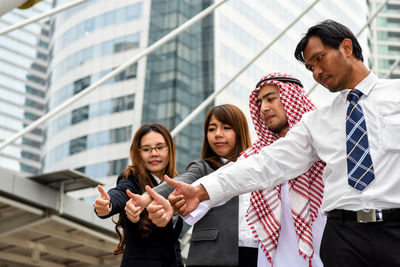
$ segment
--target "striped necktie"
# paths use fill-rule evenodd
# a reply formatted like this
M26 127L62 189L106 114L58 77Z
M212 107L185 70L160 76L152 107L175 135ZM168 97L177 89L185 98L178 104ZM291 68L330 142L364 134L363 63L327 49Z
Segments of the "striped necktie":
M363 190L374 178L374 172L372 160L370 154L370 149L368 141L367 131L364 114L361 106L357 103L362 94L359 90L355 89L350 91L347 97L350 102L347 112L346 121L346 138L347 158L348 180L349 185L359 190Z

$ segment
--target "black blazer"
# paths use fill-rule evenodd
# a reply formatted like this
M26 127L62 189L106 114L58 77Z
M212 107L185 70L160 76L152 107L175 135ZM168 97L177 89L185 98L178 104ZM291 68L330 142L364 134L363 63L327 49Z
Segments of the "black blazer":
M239 208L238 197L235 197L223 205L210 209L206 215L194 225L192 235L190 247L186 266L238 266L238 216ZM204 176L208 175L214 171L207 162L203 160L190 163L185 173L179 176L174 178L174 180L181 181L189 184ZM166 198L175 189L164 182L153 189Z
M118 177L117 186L108 191L112 208L110 214L100 218L106 218L119 213L122 213L122 221L126 230L126 244L121 264L122 267L172 267L183 266L180 252L180 242L178 241L179 235L182 229L182 220L180 217L174 229L171 220L166 227L158 227L152 224L152 232L147 238L143 238L139 229L139 224L131 222L127 217L124 210L125 205L129 198L126 194L126 189L130 189L134 193L139 194L143 193L140 189L136 175L131 175L126 179L122 173ZM153 184L158 184L154 179Z

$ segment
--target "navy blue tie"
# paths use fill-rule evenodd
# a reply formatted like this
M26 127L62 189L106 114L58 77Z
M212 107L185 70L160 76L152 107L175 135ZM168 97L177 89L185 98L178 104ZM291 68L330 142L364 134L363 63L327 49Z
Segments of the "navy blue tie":
M348 180L349 185L359 190L363 190L374 178L374 172L372 160L370 154L370 150L365 119L361 106L357 103L362 94L359 90L355 89L350 91L347 97L350 102L347 112L346 121L346 138L347 158Z

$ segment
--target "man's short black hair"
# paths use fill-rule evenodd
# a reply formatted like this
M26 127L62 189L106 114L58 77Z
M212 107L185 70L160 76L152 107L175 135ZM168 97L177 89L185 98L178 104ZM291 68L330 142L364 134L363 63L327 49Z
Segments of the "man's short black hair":
M308 29L306 35L301 39L296 48L294 55L297 60L303 63L305 63L303 52L309 40L312 36L316 36L320 38L323 44L338 49L343 40L347 38L352 41L353 49L353 53L354 57L362 61L363 61L362 50L361 46L352 32L345 26L335 21L328 19Z

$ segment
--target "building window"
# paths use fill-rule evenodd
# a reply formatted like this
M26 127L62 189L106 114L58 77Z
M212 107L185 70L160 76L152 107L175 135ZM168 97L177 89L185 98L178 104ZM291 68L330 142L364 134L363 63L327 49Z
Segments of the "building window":
M137 64L134 64L127 69L123 71L115 77L115 81L119 81L131 79L136 78L137 72Z
M37 148L39 148L39 150L41 146L40 142L32 140L28 138L24 137L22 137L22 144Z
M25 89L27 93L35 95L40 97L44 97L45 95L46 94L42 91L31 87L32 86L27 86L26 84Z
M75 124L88 119L89 113L89 106L85 106L78 109L72 111L71 121L71 125Z
M74 95L78 93L90 85L91 79L91 77L89 76L87 76L85 77L73 82L73 91Z
M134 48L138 48L140 43L140 33L138 32L131 35L121 37L98 44L78 51L64 60L58 65L54 68L53 75L53 79L56 79L61 74L63 74L78 66L96 58L102 57L116 53L129 50Z
M30 173L35 174L39 173L39 169L35 167L30 166L23 163L20 163L20 167L21 171Z
M127 166L128 164L128 159L126 158L122 158L124 159L120 159L107 162L103 162L90 165L82 167L76 168L76 170L92 178L97 178L95 179L103 178L109 176L117 175L123 171Z
M73 95L77 94L82 90L89 86L91 81L95 81L103 77L113 70L107 70L100 73L94 74L90 76L85 77L75 81L72 83L65 86L57 91L52 97L50 101L50 106L53 108L67 99ZM125 80L136 78L137 64L134 64L124 71L119 74L113 78L107 81L106 84L111 84Z
M29 120L34 121L38 119L39 118L41 117L37 115L30 112L24 112L24 118Z
M84 136L77 138L70 141L69 151L69 155L72 155L80 152L86 150L87 140L87 136Z
M119 9L114 10L89 19L79 24L74 26L63 34L63 36L57 41L55 46L58 52L66 46L90 33L108 26L118 24L140 18L141 14L142 7L142 3L137 3L132 5L123 7Z
M31 159L29 160L39 161L40 159L39 155L29 152L25 151L22 151L21 154L22 158Z
M131 132L131 126L127 126L129 127L124 127L115 129L111 131L110 132L110 143L117 143L126 142L130 140Z
M25 105L31 107L41 110L45 109L43 108L45 107L41 104L28 98L25 101Z
M40 78L34 75L28 75L26 76L28 80L35 82L42 85L45 85L45 79Z
M46 134L50 137L70 126L86 120L109 114L130 110L134 109L134 105L135 95L131 94L132 95L123 96L99 102L73 110L71 113L67 113L61 116L56 120L50 124Z
M43 66L39 64L35 63L32 64L32 69L34 69L40 72L46 73L46 69L47 71L46 67Z
M79 137L69 141L56 147L48 153L45 157L44 164L48 166L56 162L61 160L66 157L88 150L105 146L111 144L126 142L130 141L131 135L131 126L128 126L99 132L92 134Z

